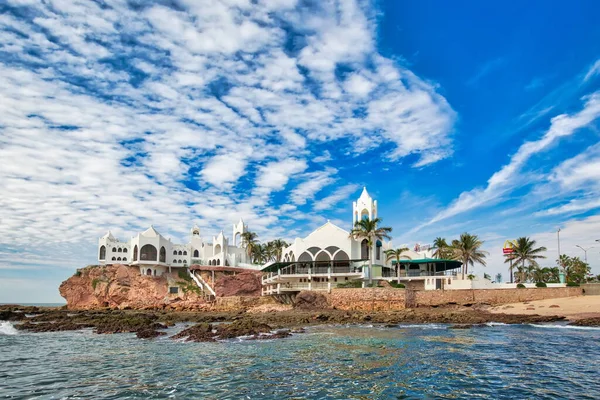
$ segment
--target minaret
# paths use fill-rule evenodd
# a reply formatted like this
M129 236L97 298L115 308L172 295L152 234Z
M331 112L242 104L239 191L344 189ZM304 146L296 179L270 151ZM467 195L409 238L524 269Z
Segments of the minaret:
M371 220L377 218L377 201L372 199L372 198L368 193L365 186L357 202L353 202L353 226L358 220L362 219L367 218Z

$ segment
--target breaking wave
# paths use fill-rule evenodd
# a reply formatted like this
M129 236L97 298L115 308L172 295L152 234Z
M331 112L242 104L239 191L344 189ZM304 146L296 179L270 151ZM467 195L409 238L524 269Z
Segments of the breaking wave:
M0 321L0 335L16 335L19 333L18 332L10 322L4 321Z

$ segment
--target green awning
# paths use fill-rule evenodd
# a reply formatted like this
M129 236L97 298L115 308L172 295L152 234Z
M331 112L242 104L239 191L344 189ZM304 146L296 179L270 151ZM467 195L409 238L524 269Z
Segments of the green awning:
M277 262L262 267L261 270L263 272L275 272L279 269L292 265L297 264L311 264L315 263L318 265L322 265L332 262L330 261L290 261L288 262ZM368 263L368 260L364 259L353 259L349 260L333 260L334 263L348 263L363 262Z
M406 265L404 266L414 265L431 264L435 265L435 271L438 272L459 268L462 266L462 262L455 260L446 259L442 259L424 258L425 259L405 260L400 260L400 265ZM396 265L397 261L392 259L392 265Z

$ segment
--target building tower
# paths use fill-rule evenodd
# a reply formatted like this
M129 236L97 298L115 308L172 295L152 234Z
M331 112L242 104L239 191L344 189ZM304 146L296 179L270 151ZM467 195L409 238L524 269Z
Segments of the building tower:
M361 195L357 201L353 202L353 226L358 220L367 218L371 220L377 218L377 201L372 199L372 198L368 193L365 186Z
M238 223L233 225L233 236L232 234L233 242L233 246L240 246L241 248L242 241L241 237L243 233L247 232L248 230L248 226L244 224L243 220L241 217Z

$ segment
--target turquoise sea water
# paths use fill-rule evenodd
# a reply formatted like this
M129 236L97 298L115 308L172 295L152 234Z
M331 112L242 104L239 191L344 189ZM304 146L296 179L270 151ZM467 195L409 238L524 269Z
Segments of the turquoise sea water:
M132 334L98 335L88 331L34 334L18 332L8 323L0 323L0 398L28 399L35 398L87 398L110 399L140 398L257 399L380 399L437 398L542 399L597 399L600 395L600 329L537 325L497 325L455 331L444 325L412 325L389 328L374 326L320 326L286 339L254 342L237 340L221 343L186 343L163 337L151 340L139 340ZM177 332L182 326L169 329L169 335Z

